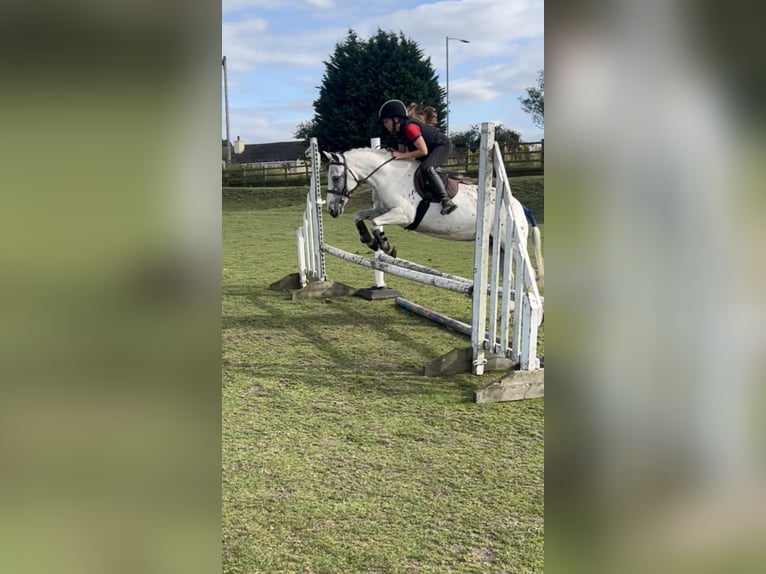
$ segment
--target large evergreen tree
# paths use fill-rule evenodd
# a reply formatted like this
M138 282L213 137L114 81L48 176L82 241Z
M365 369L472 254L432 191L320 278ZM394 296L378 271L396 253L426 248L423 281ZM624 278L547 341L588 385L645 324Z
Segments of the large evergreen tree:
M440 128L444 129L445 106L444 94L430 61L414 41L408 39L402 33L396 34L379 30L368 40L361 40L353 30L349 30L347 37L337 45L329 61L325 63L326 68L318 99L314 103L313 133L309 134L317 138L321 150L343 151L357 147L368 147L372 137L381 137L384 146L392 143L378 118L379 107L388 99L400 99L406 104L416 102L432 106L437 110Z

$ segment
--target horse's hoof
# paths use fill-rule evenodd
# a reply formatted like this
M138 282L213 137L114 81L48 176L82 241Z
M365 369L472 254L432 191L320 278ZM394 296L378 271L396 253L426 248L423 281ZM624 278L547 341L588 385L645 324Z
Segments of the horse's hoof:
M391 257L396 258L397 256L397 251L395 247L392 247L389 253L388 253Z

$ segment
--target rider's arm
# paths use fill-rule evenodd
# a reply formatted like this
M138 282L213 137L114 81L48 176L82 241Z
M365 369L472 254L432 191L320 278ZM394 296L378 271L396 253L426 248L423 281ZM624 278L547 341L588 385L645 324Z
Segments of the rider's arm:
M408 152L407 157L414 159L428 155L428 149L424 139L421 135L412 144L417 148L414 151Z
M422 135L418 135L412 142L416 149L412 151L406 151L393 154L396 159L416 159L428 155L428 148Z

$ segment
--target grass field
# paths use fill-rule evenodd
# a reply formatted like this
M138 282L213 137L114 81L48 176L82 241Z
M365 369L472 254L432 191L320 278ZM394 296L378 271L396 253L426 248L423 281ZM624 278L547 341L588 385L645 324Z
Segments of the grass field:
M223 400L223 571L228 574L294 572L317 573L542 572L544 535L544 399L484 405L472 403L473 390L487 385L500 374L427 378L418 374L425 363L454 348L471 345L469 339L397 308L391 301L369 302L356 297L292 302L288 293L269 290L268 284L298 269L294 235L304 208L306 188L225 190L223 202ZM463 276L472 277L473 244L441 241L390 226L385 230L403 257ZM410 299L470 323L470 301L462 296L388 276L387 282ZM326 242L354 253L370 255L358 239L349 213L336 220L324 217ZM372 271L327 257L328 276L357 288L372 285ZM542 176L512 180L514 191L542 220ZM351 213L370 201L361 192L347 208Z

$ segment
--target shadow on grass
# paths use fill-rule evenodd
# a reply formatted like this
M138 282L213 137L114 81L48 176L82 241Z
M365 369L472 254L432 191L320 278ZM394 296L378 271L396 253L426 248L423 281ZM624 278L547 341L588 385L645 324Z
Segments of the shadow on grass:
M253 328L254 347L283 345L308 344L311 350L300 355L300 359L292 360L287 351L273 361L259 354L259 360L251 361L224 359L224 369L232 369L262 378L284 379L285 375L300 382L331 387L338 392L368 393L372 392L393 395L426 394L452 396L458 391L465 401L473 401L473 391L481 386L479 379L467 374L448 377L424 377L421 367L441 354L434 349L443 344L435 345L426 337L417 337L407 333L412 327L410 314L393 321L387 315L384 320L375 317L375 305L393 305L391 301L364 302L357 298L348 298L323 300L322 308L306 312L310 303L286 301L285 294L250 285L223 286L223 297L244 297L262 312L257 315L223 315L222 322L223 331ZM391 367L391 355L404 348L410 354L405 358L406 366ZM460 336L454 336L456 347L471 345ZM369 337L369 328L374 328L375 340L366 344L360 339ZM292 314L285 311L285 305L295 305L297 313ZM370 307L370 313L361 312L358 303ZM428 332L439 326L427 324L421 327ZM269 333L265 341L258 332ZM355 327L364 325L358 332L355 336ZM325 331L332 328L331 335ZM453 333L439 333L449 336Z

